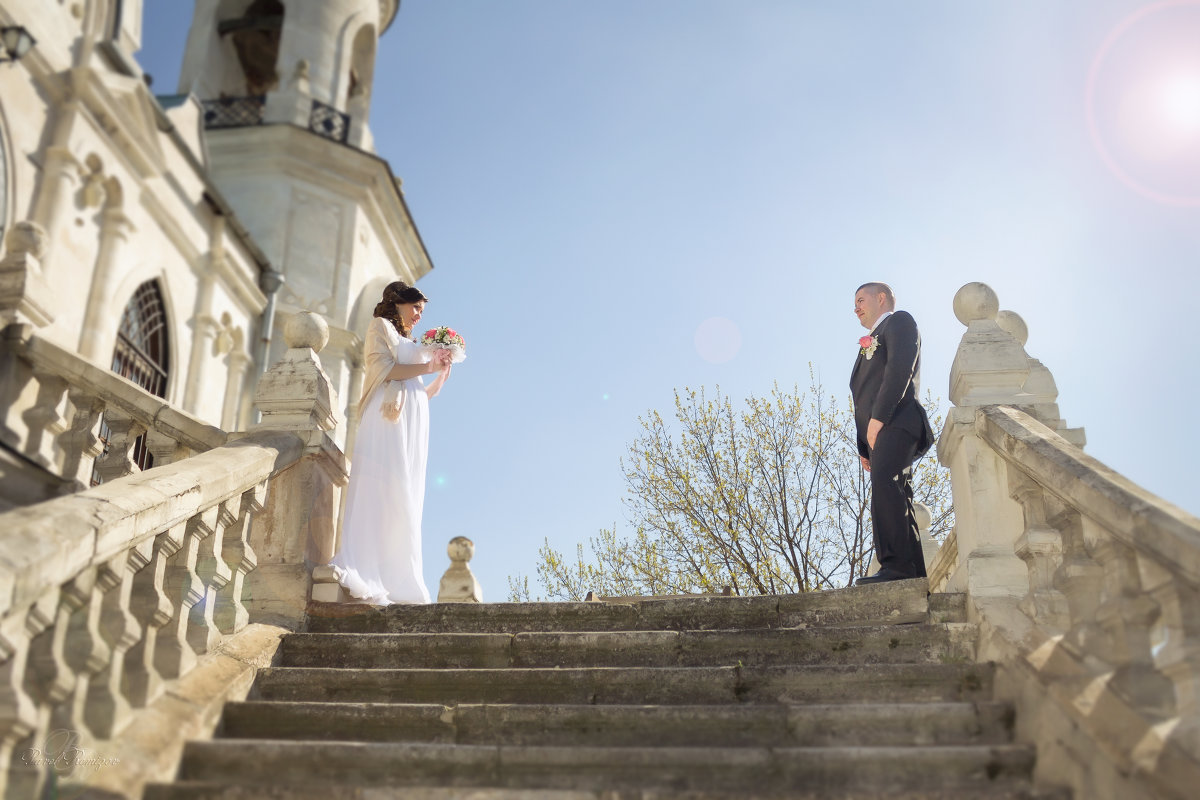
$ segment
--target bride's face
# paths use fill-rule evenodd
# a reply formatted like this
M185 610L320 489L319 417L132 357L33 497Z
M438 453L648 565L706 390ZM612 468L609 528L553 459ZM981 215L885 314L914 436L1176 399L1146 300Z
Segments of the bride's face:
M406 328L412 328L418 323L422 316L425 305L424 301L419 301L415 303L397 303L397 310Z

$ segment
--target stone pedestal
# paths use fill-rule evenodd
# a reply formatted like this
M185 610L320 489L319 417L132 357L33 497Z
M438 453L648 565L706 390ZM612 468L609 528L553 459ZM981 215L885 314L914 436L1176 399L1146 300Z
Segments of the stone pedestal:
M468 563L474 554L474 544L469 538L459 536L450 541L447 550L452 564L441 579L437 599L439 603L458 602L482 602L482 591L479 583L469 568Z
M328 341L328 326L320 316L306 311L290 319L284 330L288 351L260 380L254 403L263 417L254 429L291 430L304 439L304 456L273 479L262 512L255 518L250 541L259 565L247 578L247 600L251 621L291 626L303 619L309 596L311 569L327 563L333 556L340 494L348 479L348 461L328 433L339 424L338 400L316 354Z

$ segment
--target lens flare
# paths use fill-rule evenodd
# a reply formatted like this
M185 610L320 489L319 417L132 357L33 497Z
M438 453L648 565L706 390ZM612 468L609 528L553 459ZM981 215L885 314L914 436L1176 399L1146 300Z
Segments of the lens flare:
M1110 171L1132 190L1164 204L1200 206L1200 54L1195 43L1200 42L1200 0L1171 0L1144 7L1121 22L1103 42L1090 68L1086 92L1087 123L1095 149Z

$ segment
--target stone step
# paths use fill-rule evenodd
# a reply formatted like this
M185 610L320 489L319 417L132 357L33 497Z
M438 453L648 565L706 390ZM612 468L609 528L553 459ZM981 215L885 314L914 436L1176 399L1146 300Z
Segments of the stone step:
M397 743L297 742L274 740L217 740L186 745L178 776L183 780L237 783L246 786L290 784L304 786L437 786L560 789L752 791L780 791L818 785L822 791L905 788L957 789L969 798L976 790L1005 785L1027 787L1035 755L1030 747L1011 745L858 748L690 748L495 746Z
M317 633L337 632L350 633L477 632L514 633L537 631L692 630L715 630L739 628L788 628L827 625L841 626L925 622L929 611L927 579L915 579L854 588L799 594L737 597L671 598L624 603L594 602L564 603L454 603L376 607L355 604L309 603L307 631Z
M443 703L634 704L703 705L734 703L845 703L990 701L994 668L988 664L928 664L785 666L537 668L482 669L343 669L280 667L261 670L248 699L327 702Z
M773 664L973 662L977 632L973 625L959 624L872 626L789 629L705 631L659 631L437 634L423 633L397 634L302 633L285 636L281 644L281 666L351 668L488 668L521 667L762 665Z
M563 745L669 747L696 746L748 747L887 746L950 744L1006 744L1012 740L1012 707L998 703L921 703L873 705L737 705L706 706L489 705L469 704L450 707L432 704L249 702L226 704L219 735L227 738L389 742L410 741L450 744Z
M392 787L352 787L306 786L277 785L271 786L233 787L226 784L194 781L182 781L170 785L152 784L146 787L142 800L326 800L346 798L357 800L879 800L880 790L837 789L827 792L811 787L765 792L742 790L731 792L699 791L643 790L540 790L524 788L468 787L455 788L416 786ZM1035 791L1028 788L1003 785L976 788L967 798L961 790L929 788L909 789L894 787L886 792L887 800L1072 800L1069 791Z

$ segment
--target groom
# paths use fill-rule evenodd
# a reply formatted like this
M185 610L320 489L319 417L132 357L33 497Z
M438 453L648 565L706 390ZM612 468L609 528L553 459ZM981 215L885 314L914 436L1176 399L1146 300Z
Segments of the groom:
M875 553L882 568L874 575L857 579L859 585L927 576L913 508L912 465L931 448L934 438L927 416L919 401L920 338L914 318L905 311L895 311L895 297L889 285L873 281L859 287L855 295L855 312L868 334L860 339L858 355L850 381L856 420L858 448L862 465L870 474L872 493L871 507Z

